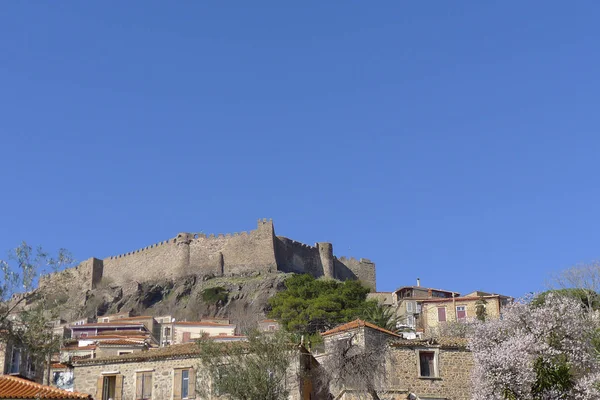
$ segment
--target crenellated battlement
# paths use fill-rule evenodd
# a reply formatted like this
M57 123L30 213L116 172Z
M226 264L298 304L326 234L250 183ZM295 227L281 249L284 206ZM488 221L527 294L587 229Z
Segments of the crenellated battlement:
M253 273L271 273L279 271L306 273L340 279L360 279L370 286L375 288L375 266L369 260L334 256L332 244L323 242L317 243L313 246L283 237L276 236L272 219L258 219L256 229L231 233L182 232L175 237L129 252L108 257L102 260L92 258L67 271L77 277L75 281L88 288L93 288L104 277L108 277L111 282L124 286L132 282L141 282L159 279L168 279L191 275L201 275L226 276ZM40 279L41 284L50 284L60 276L53 274Z

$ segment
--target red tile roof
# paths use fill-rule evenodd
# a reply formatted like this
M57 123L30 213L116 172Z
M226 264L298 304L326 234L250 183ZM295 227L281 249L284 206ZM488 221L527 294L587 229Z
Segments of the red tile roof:
M118 327L146 327L142 323L136 322L101 322L99 323L91 323L79 325L71 326L70 329L81 329L95 328Z
M110 340L102 342L101 341L98 345L101 347L119 345L127 345L132 346L145 345L144 341L137 341L124 339L120 339L118 340Z
M96 349L96 345L88 345L86 346L68 346L61 348L61 351L77 351L90 350L94 350Z
M0 375L0 399L41 399L39 400L54 399L60 400L67 399L92 399L91 395L75 392L71 392L35 383L25 379L14 376L6 375Z
M203 326L222 327L235 327L235 325L229 324L225 324L212 322L202 321L183 321L179 322L175 322L174 325L177 326L181 325L194 326Z
M402 338L402 336L397 334L393 332L382 328L378 326L362 320L358 319L336 327L321 334L323 336L331 335L332 334L346 331L362 327L366 327L388 334L393 336Z
M133 335L98 335L96 336L89 336L84 338L80 338L81 341L85 341L87 340L107 342L114 340L120 340L118 339L129 340L134 340L143 341L150 338L149 336Z
M134 317L130 317L120 318L117 320L122 321L138 320L145 319L152 319L155 317L149 316L138 316Z
M112 356L100 357L92 359L81 360L77 362L78 365L99 364L110 364L120 362L138 362L157 359L184 358L192 357L200 353L200 347L195 343L188 343L184 344L179 344L138 352L116 356Z
M423 302L434 303L438 302L465 301L476 301L481 300L479 296L474 296L472 297L466 297L444 298L432 298L419 300L417 301ZM501 298L510 299L510 297L501 295L490 295L486 296L480 296L485 299L497 298Z

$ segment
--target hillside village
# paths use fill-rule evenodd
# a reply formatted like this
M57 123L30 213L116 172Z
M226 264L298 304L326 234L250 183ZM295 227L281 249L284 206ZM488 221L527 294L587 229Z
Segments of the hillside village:
M170 276L189 274L202 278L198 282L224 276L241 277L257 272L263 277L282 274L307 273L319 279L364 279L363 284L370 289L366 300L374 300L393 317L394 327L382 327L358 318L319 332L323 343L315 344L303 336L297 344L298 358L294 364L295 376L287 383L291 399L353 399L361 396L351 388L330 383L325 391L310 372L322 368L338 349L338 344L347 342L362 349L378 348L377 353L386 354L377 363L389 365L381 372L380 399L470 399L473 360L465 339L445 335L444 328L453 324L471 322L484 315L488 320L500 319L504 310L513 300L507 296L479 291L463 294L447 289L428 288L418 277L413 285L402 281L394 292L376 292L374 264L370 260L351 261L334 257L331 245L318 243L313 247L275 236L272 221L259 220L259 229L251 234L218 236L203 256L185 257L185 268L179 270L181 253L189 253L193 240L204 240L193 234L180 234L173 240L149 248L161 257L139 258L127 254L122 262L133 263L142 270L154 269L171 270ZM212 385L203 376L198 360L200 348L196 344L200 339L222 344L246 342L249 326L226 316L205 315L193 320L167 315L138 315L130 310L69 320L59 318L48 322L47 327L60 342L60 349L43 362L35 361L18 342L3 343L0 359L6 382L15 397L32 382L39 384L39 394L46 390L52 394L42 398L92 398L100 400L145 399L227 398L214 392L201 394L196 389L202 385ZM88 288L86 296L102 284L102 278L110 274L115 278L120 268L128 271L115 280L129 292L141 291L140 281L149 277L132 275L136 269L129 265L107 268L106 260L89 259L76 267L41 278L39 290L55 291L78 285ZM252 327L266 335L275 334L284 328L266 313L254 315ZM252 271L253 266L265 261L263 247L271 248L270 267ZM246 263L244 268L229 261L233 252ZM28 308L23 301L10 316L18 322L19 310ZM234 250L230 241L245 237L241 248ZM77 277L63 284L65 273ZM13 302L19 302L26 294L13 296ZM218 269L204 267L215 261ZM157 264L145 269L145 262ZM369 273L363 266L373 269Z

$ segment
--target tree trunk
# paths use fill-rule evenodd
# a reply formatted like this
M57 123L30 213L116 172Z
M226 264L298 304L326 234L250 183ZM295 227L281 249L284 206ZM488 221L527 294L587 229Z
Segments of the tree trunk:
M379 395L378 397L377 391L373 388L369 388L369 390L368 391L371 396L373 400L380 400Z

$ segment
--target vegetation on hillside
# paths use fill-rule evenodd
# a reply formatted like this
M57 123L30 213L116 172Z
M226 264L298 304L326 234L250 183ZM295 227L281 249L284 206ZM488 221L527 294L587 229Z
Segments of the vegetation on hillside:
M285 281L285 290L278 293L269 300L271 307L270 316L278 320L287 331L303 335L311 336L357 318L361 318L388 329L395 329L395 320L392 313L387 311L374 300L367 300L368 288L364 286L358 281L348 280L343 282L329 279L316 279L312 275L305 274L292 276Z

